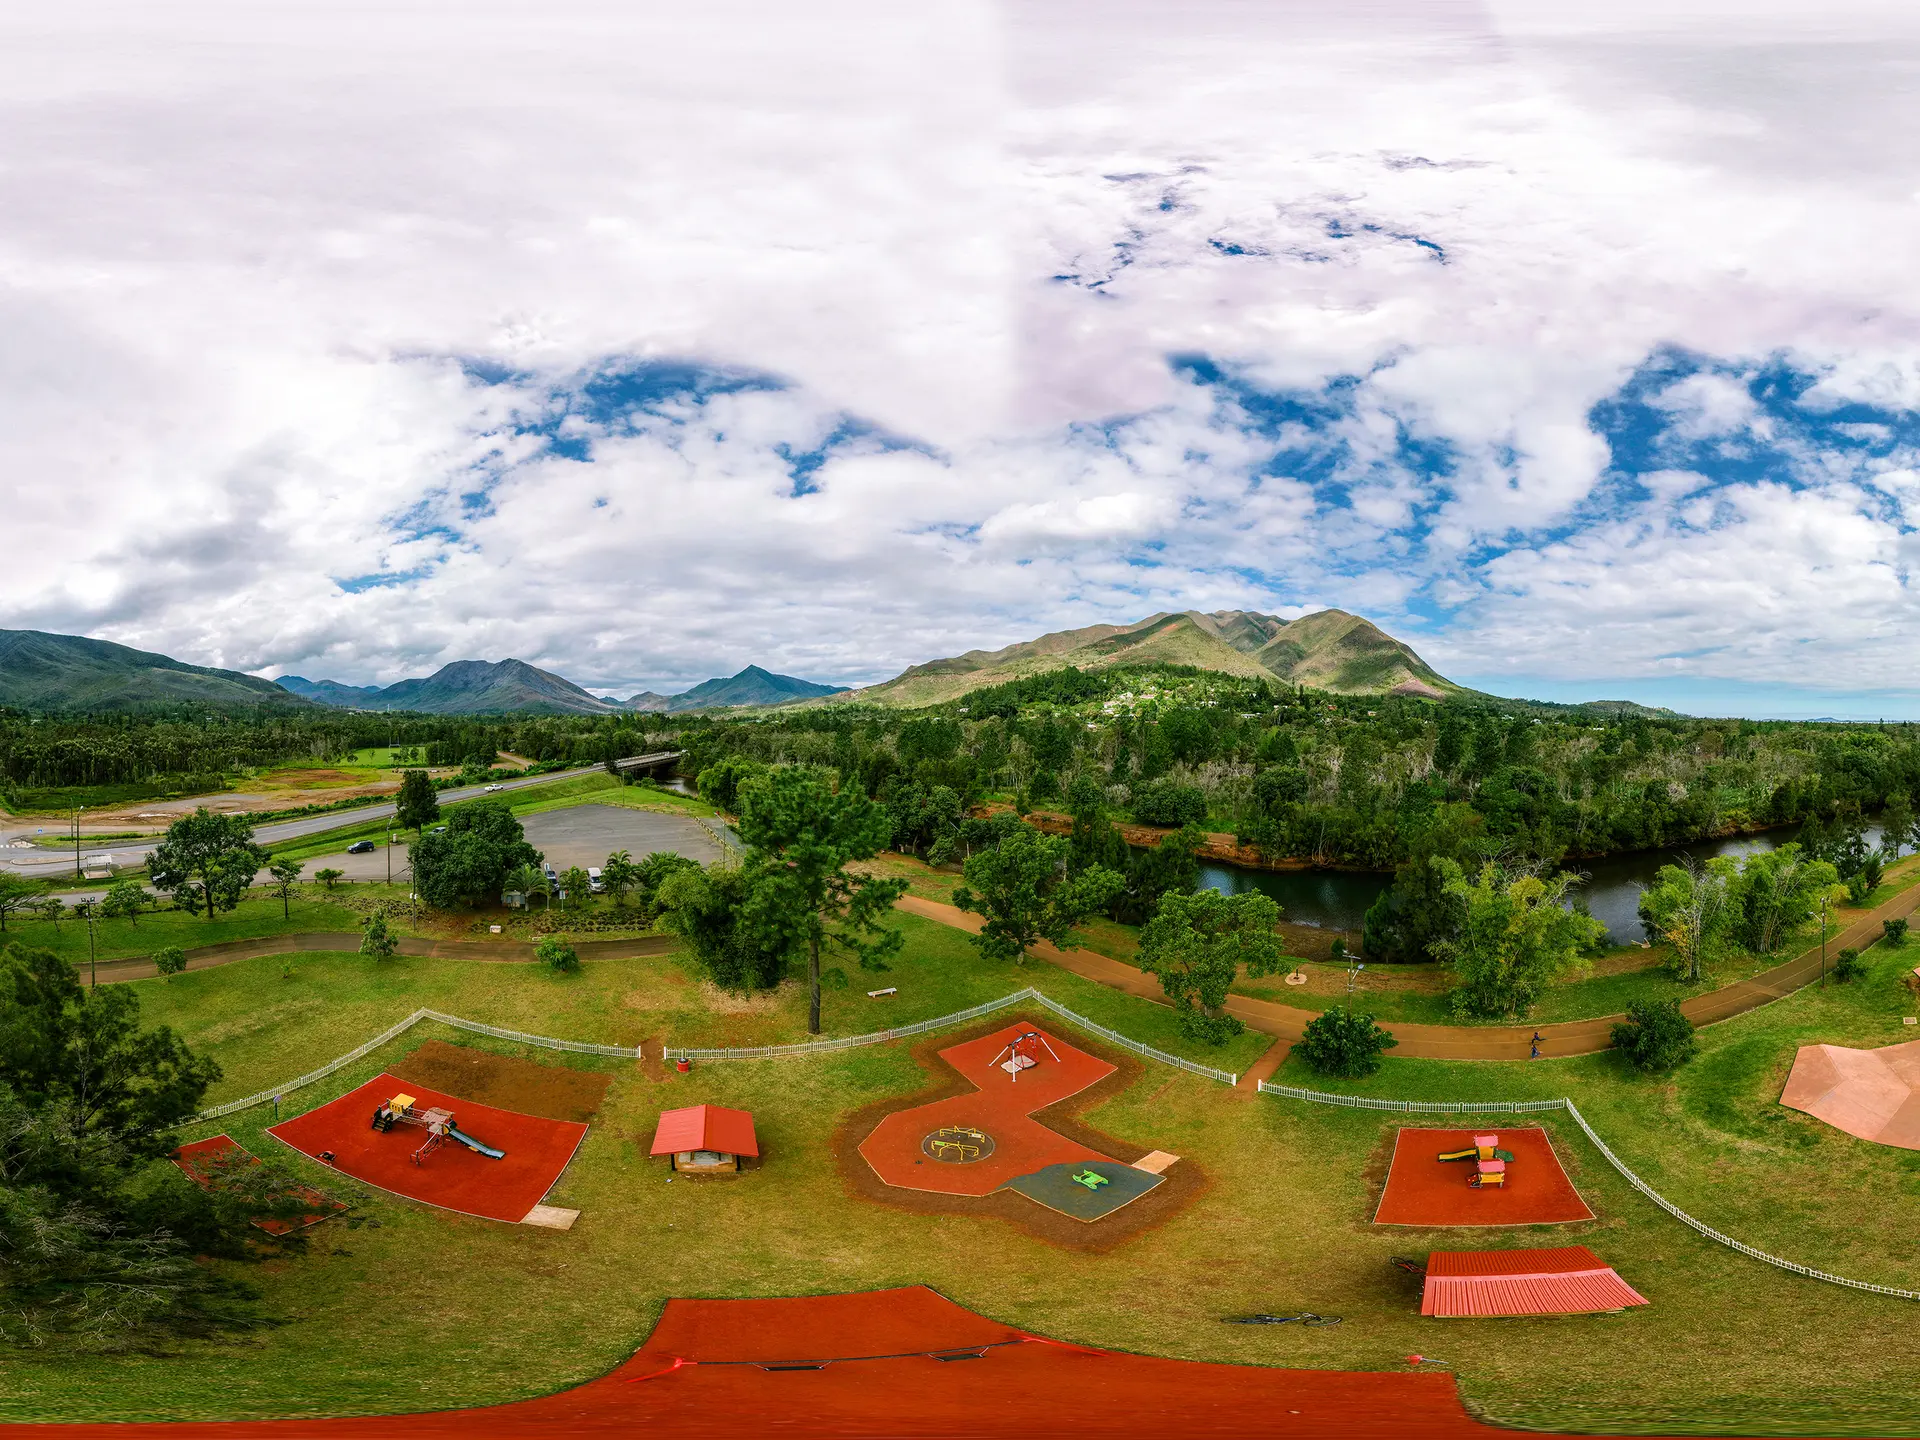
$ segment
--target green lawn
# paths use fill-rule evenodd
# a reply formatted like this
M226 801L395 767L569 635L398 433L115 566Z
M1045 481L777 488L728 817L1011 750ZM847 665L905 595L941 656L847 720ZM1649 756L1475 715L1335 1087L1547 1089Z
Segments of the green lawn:
M361 919L317 887L303 887L284 912L279 899L249 898L212 920L175 910L144 913L136 919L97 919L92 923L98 960L145 956L171 944L187 949L234 940L305 931L357 931ZM5 937L36 947L49 949L83 967L89 958L88 924L71 918L56 923L38 919L28 920L10 916Z
M0 1415L11 1420L290 1415L439 1408L542 1394L602 1373L630 1353L670 1295L781 1295L924 1282L983 1312L1056 1337L1146 1352L1245 1363L1392 1369L1412 1351L1442 1355L1486 1418L1511 1424L1633 1430L1915 1434L1920 1428L1896 1338L1918 1314L1912 1305L1797 1279L1706 1242L1633 1193L1564 1121L1549 1122L1571 1173L1601 1218L1591 1226L1494 1232L1374 1231L1367 1171L1390 1143L1395 1117L1243 1095L1160 1066L1090 1116L1097 1126L1205 1169L1210 1188L1170 1223L1100 1256L1063 1253L992 1220L908 1215L849 1199L826 1144L848 1109L920 1084L904 1046L880 1046L799 1060L707 1064L653 1083L633 1063L531 1052L545 1063L601 1068L615 1077L606 1106L553 1199L584 1212L568 1234L473 1221L374 1194L365 1207L379 1228L326 1227L310 1254L251 1271L286 1324L239 1345L191 1345L170 1358L11 1354L0 1360ZM1671 1081L1635 1078L1612 1055L1504 1066L1394 1060L1357 1090L1377 1095L1456 1098L1571 1095L1624 1159L1699 1218L1779 1254L1890 1284L1920 1287L1920 1156L1859 1143L1773 1103L1795 1045L1817 1039L1869 1045L1907 1038L1896 975L1915 948L1873 955L1873 974L1855 986L1808 990L1703 1033L1705 1054ZM290 980L272 958L137 985L150 1020L165 1020L228 1067L221 1094L247 1093L318 1063L421 1004L545 1033L626 1043L644 1035L736 1044L797 1034L800 996L783 993L764 1014L719 1014L676 957L593 963L569 979L521 965L297 955ZM1419 1318L1415 1285L1386 1261L1436 1246L1553 1244L1588 1242L1654 1302L1623 1317L1440 1324ZM860 984L828 995L828 1025L838 1033L914 1018L1033 981L1053 996L1152 1043L1183 1047L1169 1012L1037 964L1030 973L982 962L956 932L909 919L896 1001L868 1001ZM767 1158L763 1169L724 1184L672 1184L642 1153L659 1109L702 1101L753 1109ZM296 1097L299 1110L353 1087L426 1037L486 1043L427 1027ZM1303 1308L1345 1317L1330 1330L1221 1326L1223 1314ZM221 1123L251 1150L273 1151L258 1109Z

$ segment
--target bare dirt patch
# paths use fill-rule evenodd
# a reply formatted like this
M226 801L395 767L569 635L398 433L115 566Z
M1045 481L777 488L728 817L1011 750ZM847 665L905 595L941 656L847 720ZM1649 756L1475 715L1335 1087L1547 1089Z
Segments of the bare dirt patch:
M430 1039L391 1069L390 1073L423 1086L480 1103L546 1119L585 1123L597 1113L612 1079L610 1075L549 1066Z
M1185 1158L1165 1172L1163 1184L1100 1221L1082 1222L1004 1189L979 1198L897 1188L884 1183L859 1153L858 1147L887 1115L957 1095L972 1093L977 1087L940 1057L938 1052L1002 1027L1002 1016L971 1027L926 1038L909 1052L932 1081L926 1089L870 1104L847 1116L832 1140L837 1167L849 1191L861 1199L916 1213L994 1216L1056 1247L1082 1253L1103 1254L1135 1236L1162 1225L1211 1188L1209 1179L1201 1168ZM1113 1074L1054 1105L1033 1112L1033 1118L1060 1135L1126 1164L1145 1157L1155 1148L1119 1139L1078 1120L1080 1114L1129 1088L1144 1075L1145 1066L1130 1055L1101 1048L1075 1033L1072 1044L1116 1068Z
M699 988L700 1002L710 1013L732 1015L765 1015L779 1013L784 1010L790 997L799 990L799 981L787 980L772 990L741 994L725 990L709 981L701 981Z

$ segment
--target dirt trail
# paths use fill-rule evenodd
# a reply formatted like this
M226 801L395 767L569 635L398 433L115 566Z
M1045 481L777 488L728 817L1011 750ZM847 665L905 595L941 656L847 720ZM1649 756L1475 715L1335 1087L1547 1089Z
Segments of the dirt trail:
M1392 1057L1461 1060L1528 1060L1533 1034L1540 1034L1542 1056L1550 1058L1595 1053L1611 1047L1610 1030L1626 1016L1617 1015L1534 1026L1444 1026L1404 1023L1385 1026L1399 1042ZM1763 1006L1806 985L1822 973L1822 950L1817 944L1799 956L1754 977L1683 1001L1682 1010L1696 1026L1713 1024ZM1062 949L1042 941L1031 953L1083 977L1162 1004L1165 998L1157 980L1130 965L1082 948ZM1316 1012L1233 994L1225 1007L1251 1029L1291 1042L1298 1039ZM1828 963L1843 947L1863 948L1881 935L1881 921L1908 916L1920 905L1920 887L1913 887L1858 918L1827 942ZM982 928L981 918L936 901L906 895L896 902L900 909L974 934ZM1258 1064L1273 1060L1269 1075L1284 1057L1271 1051Z

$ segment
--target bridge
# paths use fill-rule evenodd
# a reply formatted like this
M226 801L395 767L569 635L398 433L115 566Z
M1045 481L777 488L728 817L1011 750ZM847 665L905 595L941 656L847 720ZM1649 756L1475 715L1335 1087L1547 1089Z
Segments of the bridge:
M682 758L685 752L677 751L663 751L639 756L618 759L612 762L612 768L618 773L640 772L653 773Z

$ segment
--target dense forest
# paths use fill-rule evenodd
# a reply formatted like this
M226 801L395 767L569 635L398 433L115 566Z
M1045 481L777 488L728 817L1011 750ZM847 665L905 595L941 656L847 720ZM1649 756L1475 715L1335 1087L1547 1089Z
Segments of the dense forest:
M800 763L830 768L891 808L899 846L922 853L957 834L969 808L993 798L1027 809L1101 810L1111 818L1229 832L1269 856L1385 870L1402 863L1441 816L1462 816L1507 854L1551 860L1681 843L1703 836L1864 816L1920 793L1920 726L1696 719L1629 707L1563 707L1485 698L1346 697L1172 666L1085 671L1062 669L975 691L950 704L909 712L839 703L742 714L450 717L350 713L71 718L0 712L0 792L12 806L68 786L187 790L275 766L329 764L368 746L419 745L434 766L491 760L497 752L584 765L670 743L689 751L681 770L722 786L738 765Z

